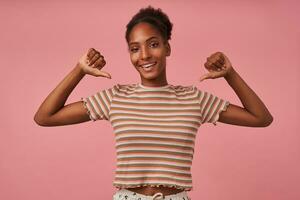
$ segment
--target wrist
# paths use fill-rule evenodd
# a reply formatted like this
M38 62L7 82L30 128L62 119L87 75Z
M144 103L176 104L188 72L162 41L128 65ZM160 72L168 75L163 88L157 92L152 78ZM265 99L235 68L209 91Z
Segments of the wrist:
M85 73L82 67L79 63L77 63L74 69L75 71L79 73L82 77L85 76Z
M229 72L228 70L228 72L224 77L227 81L236 75L237 73L232 66Z

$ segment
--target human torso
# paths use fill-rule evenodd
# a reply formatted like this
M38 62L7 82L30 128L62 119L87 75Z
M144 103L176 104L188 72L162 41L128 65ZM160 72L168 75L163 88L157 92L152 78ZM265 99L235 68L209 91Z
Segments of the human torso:
M164 195L177 193L184 190L188 191L192 190L192 181L191 170L195 140L198 128L202 124L206 122L210 122L215 124L221 111L226 109L229 103L211 94L199 90L193 86L189 87L168 85L169 86L158 88L146 88L138 84L124 85L117 84L113 87L99 92L87 98L83 99L92 120L105 119L110 121L114 130L117 158L117 166L115 170L115 177L113 185L118 188L124 188L129 189L138 193L149 195L159 192L166 194Z
M131 190L139 193L151 195L153 193L160 192L166 194L172 194L177 193L192 187L191 168L194 149L194 143L198 127L200 126L200 111L196 91L191 87L178 87L169 86L168 88L152 89L130 86L119 87L115 95L110 106L109 119L114 129L116 142L117 160L117 166L114 184L117 187L131 188Z

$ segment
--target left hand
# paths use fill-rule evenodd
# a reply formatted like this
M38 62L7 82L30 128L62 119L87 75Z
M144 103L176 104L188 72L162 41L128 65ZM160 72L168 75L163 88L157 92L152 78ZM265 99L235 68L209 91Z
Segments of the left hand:
M225 54L221 52L217 52L208 57L206 63L204 64L205 68L210 72L201 76L200 81L202 81L206 79L213 79L226 76L233 71L233 68L231 63Z

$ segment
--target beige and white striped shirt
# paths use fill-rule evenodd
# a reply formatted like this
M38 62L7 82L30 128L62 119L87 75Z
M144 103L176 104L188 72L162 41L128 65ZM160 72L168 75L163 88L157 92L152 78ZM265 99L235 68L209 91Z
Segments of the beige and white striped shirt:
M91 120L94 121L103 119L109 120L113 128L115 137L117 157L117 165L113 185L118 188L130 188L147 185L154 186L160 185L182 189L186 191L192 190L192 180L191 169L193 157L196 134L201 124L208 122L216 125L220 112L226 110L229 102L201 90L194 86L180 86L168 85L160 87L150 87L137 83L138 84L115 85L111 88L103 90L82 100Z

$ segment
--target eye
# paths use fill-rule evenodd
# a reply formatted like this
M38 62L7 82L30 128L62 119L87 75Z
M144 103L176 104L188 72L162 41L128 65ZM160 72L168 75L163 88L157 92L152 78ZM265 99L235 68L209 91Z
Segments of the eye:
M138 51L138 47L131 47L130 50L130 52L134 53Z
M151 42L149 46L152 48L155 48L159 46L159 43L157 42Z

